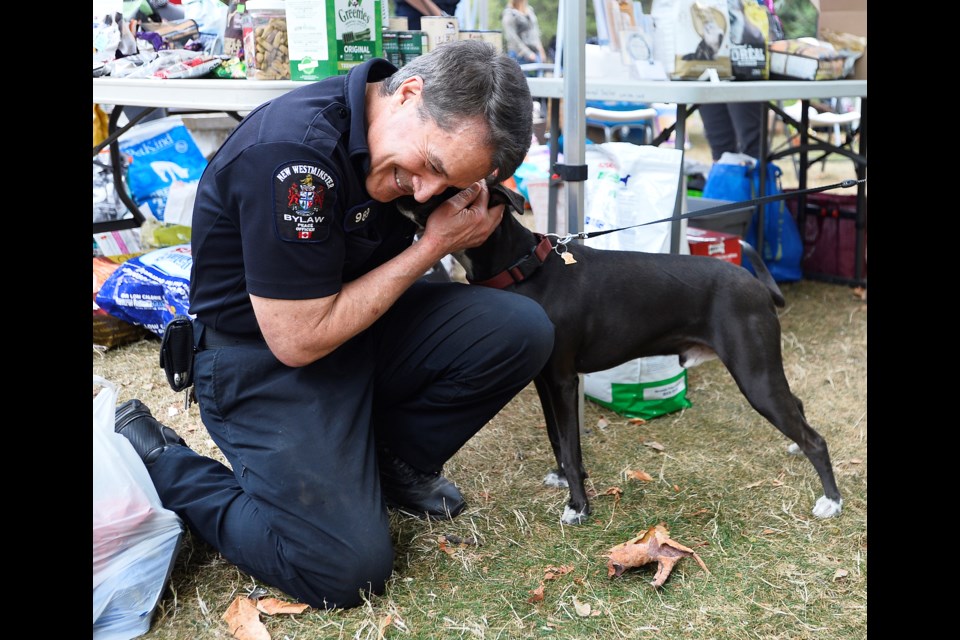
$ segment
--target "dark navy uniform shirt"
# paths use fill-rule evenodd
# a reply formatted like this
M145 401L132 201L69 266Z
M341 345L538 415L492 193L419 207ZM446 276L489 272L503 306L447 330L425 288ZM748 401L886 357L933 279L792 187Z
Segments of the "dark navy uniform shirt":
M394 205L372 201L363 184L370 165L365 118L365 94L367 82L381 80L397 70L386 60L374 59L352 68L348 74L307 84L262 105L245 117L212 158L199 182L192 222L192 258L190 310L202 324L227 333L249 335L259 332L248 293L267 298L296 300L326 297L339 292L343 284L390 260L413 242L415 225L398 213Z

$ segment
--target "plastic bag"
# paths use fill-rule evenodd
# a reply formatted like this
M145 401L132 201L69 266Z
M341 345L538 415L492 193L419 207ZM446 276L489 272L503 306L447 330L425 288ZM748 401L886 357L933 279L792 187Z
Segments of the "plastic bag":
M154 250L126 261L103 283L95 298L96 304L109 314L128 323L142 326L161 337L168 322L178 315L189 315L190 275L193 261L190 244L181 244Z
M589 178L586 188L584 230L590 232L615 229L619 231L587 239L584 244L601 249L666 253L670 251L672 222L667 222L631 228L627 227L673 216L682 164L682 150L619 142L592 145L588 154ZM584 375L584 394L593 401L624 416L648 419L690 407L691 403L686 398L686 371L679 363L679 357L672 355L633 359L613 368ZM681 238L686 235L686 219L679 222ZM689 253L689 246L684 241L680 248L682 253Z
M180 116L169 116L161 119L138 124L119 140L120 151L127 160L127 184L131 196L141 209L147 208L156 219L163 221L168 196L173 182L198 183L207 165L207 161Z
M114 432L117 392L113 384L94 374L94 385L102 387L93 402L93 640L128 640L149 631L154 610L164 590L179 549L183 531L181 520L175 513L164 508L143 463L129 441L123 436Z

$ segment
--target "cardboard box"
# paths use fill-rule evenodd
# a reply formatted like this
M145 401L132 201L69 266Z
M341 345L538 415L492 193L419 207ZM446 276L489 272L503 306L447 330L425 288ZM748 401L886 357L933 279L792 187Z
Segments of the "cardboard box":
M460 40L471 39L477 39L485 41L493 45L500 53L504 53L503 44L503 37L501 31L491 30L460 30L458 37Z
M428 35L428 52L432 51L442 44L459 40L459 20L453 16L421 16L421 30Z
M827 28L835 32L849 33L859 36L867 37L867 0L812 0L813 4L820 10L819 29ZM867 50L865 49L861 57L856 61L852 78L867 80Z
M742 262L742 249L739 242L740 236L716 231L711 231L688 226L686 235L691 255L698 255L712 257L727 261L740 266Z
M290 64L290 79L298 81L315 81L329 76L346 74L351 68L375 57L383 57L381 0L376 0L368 5L358 4L349 0L327 0L323 3L312 0L285 0Z
M418 56L422 55L428 51L428 41L427 36L423 31L417 30L409 30L405 31L396 31L400 61L399 67L403 66Z

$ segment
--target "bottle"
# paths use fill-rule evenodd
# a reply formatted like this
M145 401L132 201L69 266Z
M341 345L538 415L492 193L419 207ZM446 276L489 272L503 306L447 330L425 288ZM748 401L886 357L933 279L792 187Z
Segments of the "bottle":
M243 20L243 40L244 58L247 68L247 79L264 80L287 80L291 79L285 4L284 0L249 0L246 4Z

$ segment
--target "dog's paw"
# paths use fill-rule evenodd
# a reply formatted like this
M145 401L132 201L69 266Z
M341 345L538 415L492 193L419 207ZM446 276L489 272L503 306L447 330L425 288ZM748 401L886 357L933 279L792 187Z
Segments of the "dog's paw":
M794 455L798 455L802 453L802 451L797 443L792 443L788 446L787 451L788 453Z
M551 470L544 478L543 485L558 488L570 488L566 478L558 473L556 470Z
M567 505L562 515L561 520L564 524L571 525L576 525L583 524L587 519L589 514L586 509L578 511Z
M829 518L839 516L842 510L842 499L838 501L830 499L825 496L821 496L817 501L812 512L815 517L822 518Z

